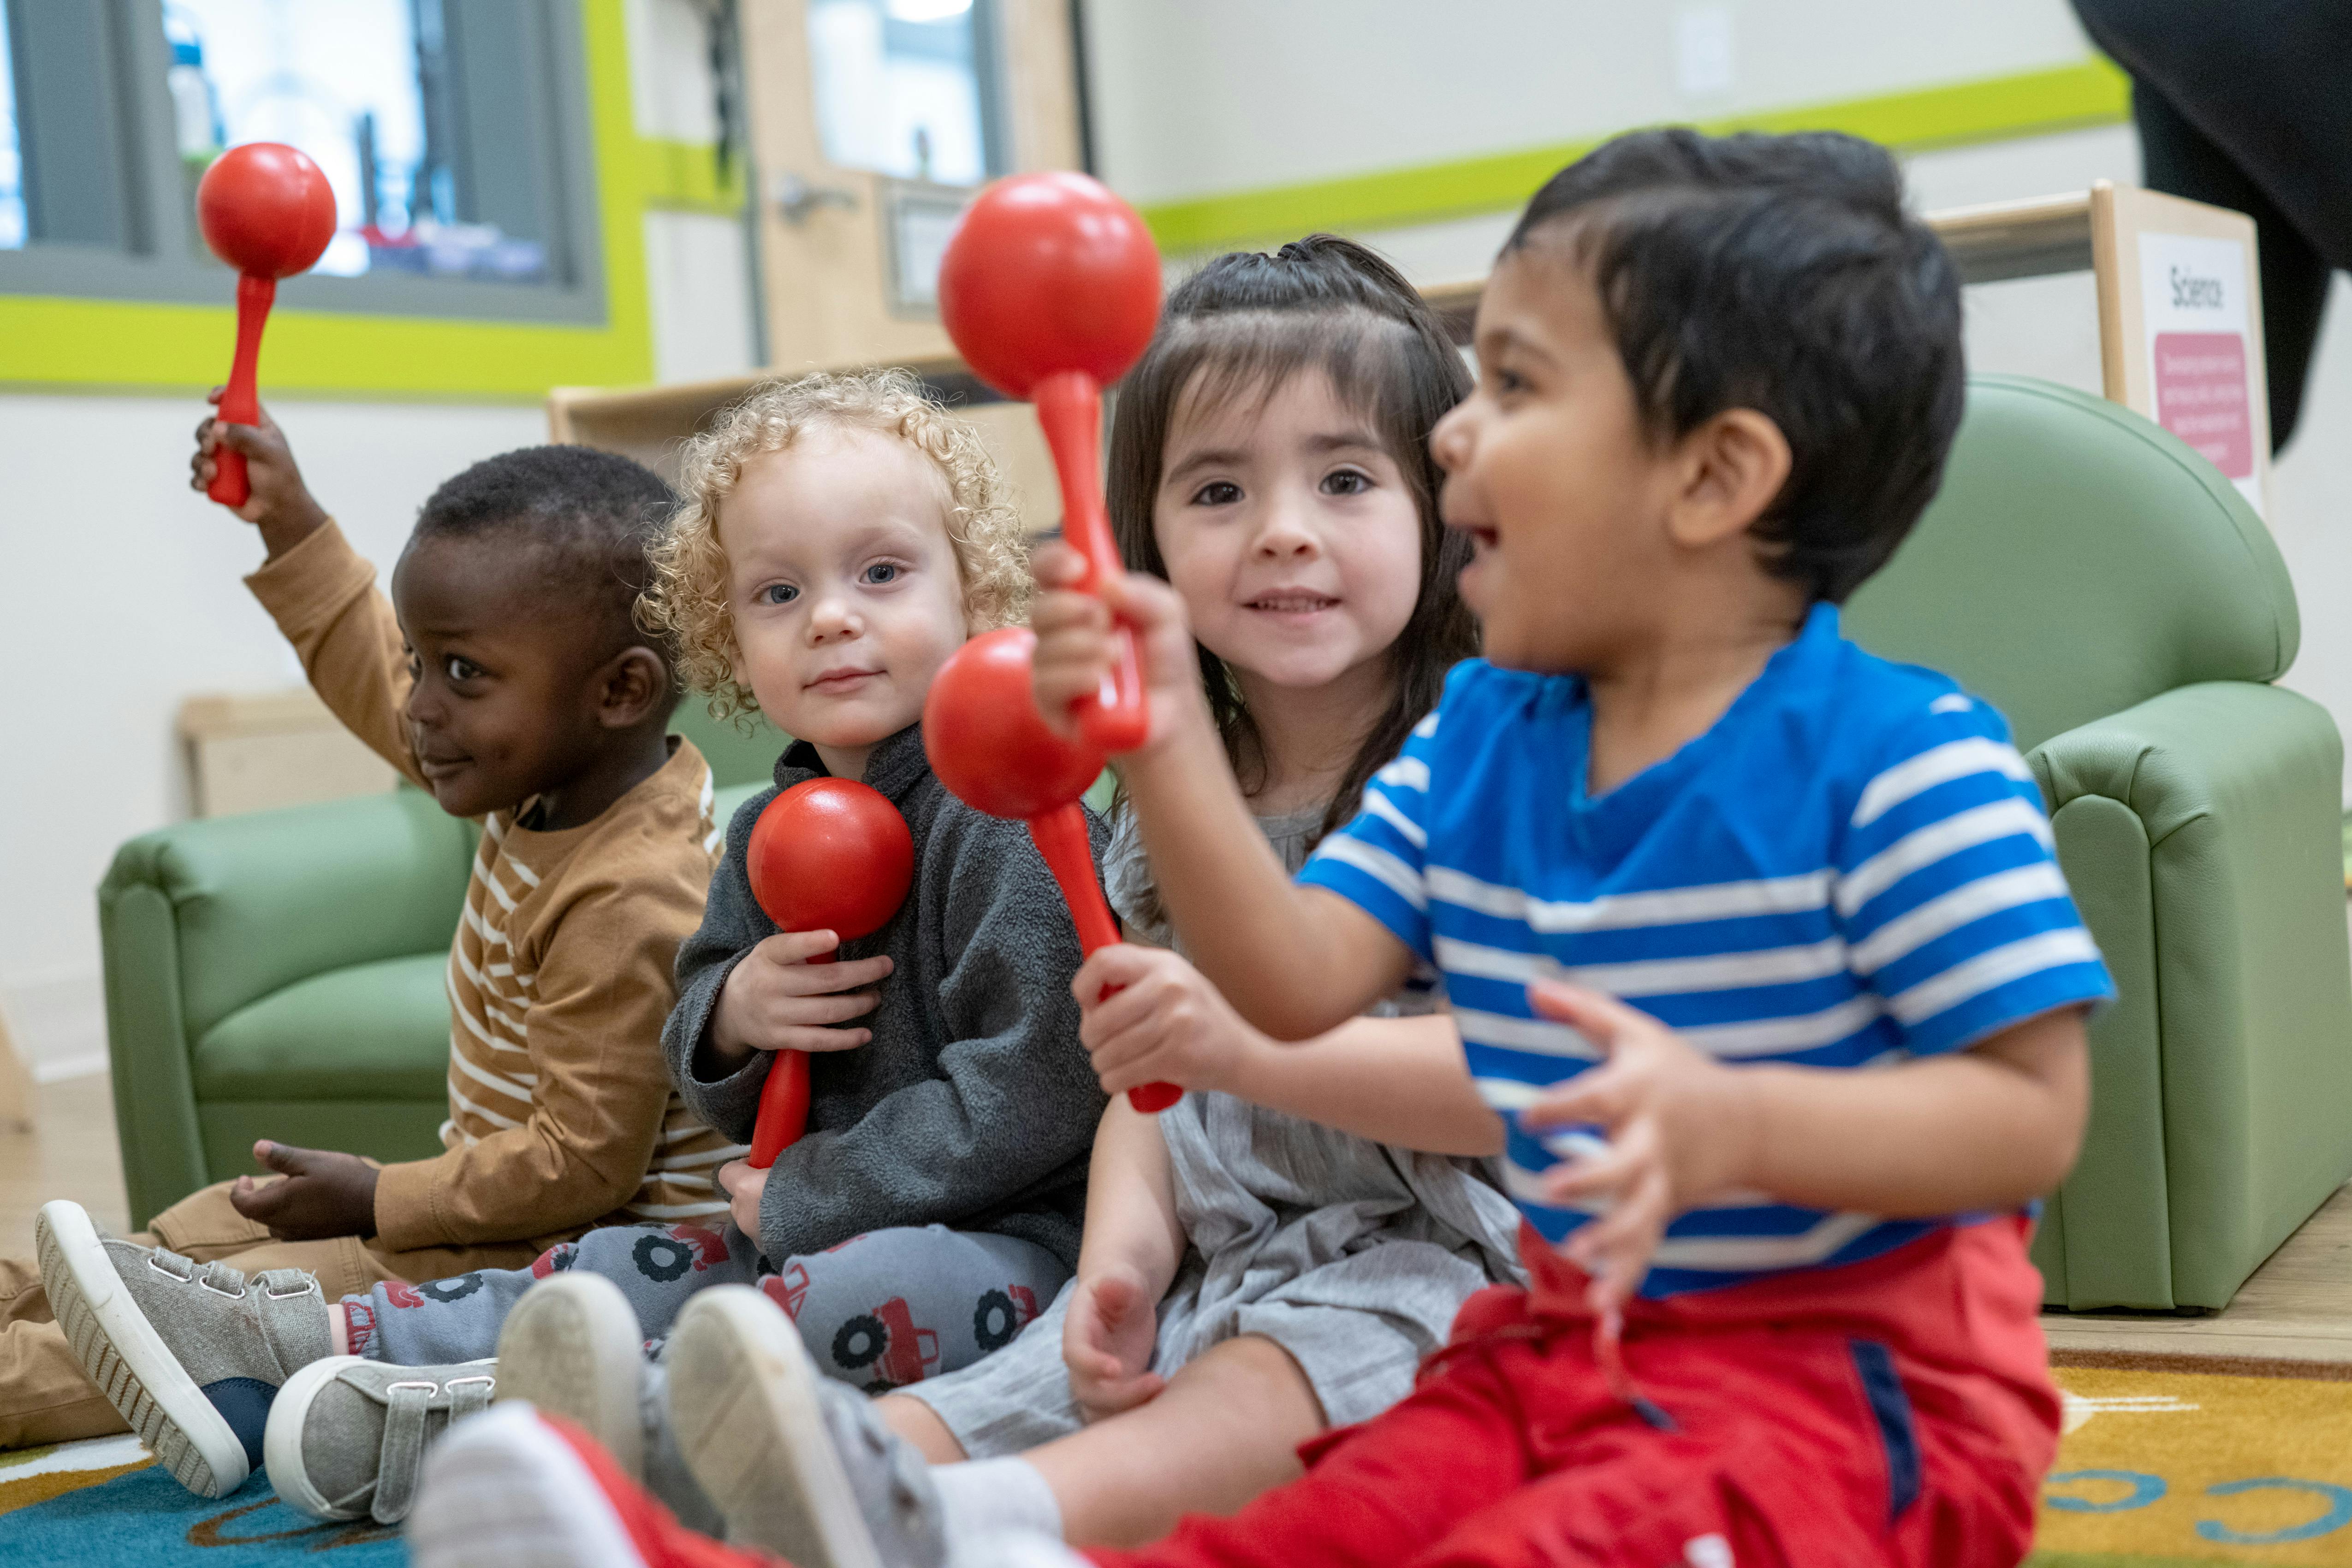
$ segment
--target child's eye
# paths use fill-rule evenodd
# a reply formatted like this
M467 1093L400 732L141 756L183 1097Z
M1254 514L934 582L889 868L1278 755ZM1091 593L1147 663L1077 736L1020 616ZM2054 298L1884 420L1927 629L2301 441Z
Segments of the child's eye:
M1499 394L1512 394L1526 390L1527 384L1523 377L1512 370L1498 368L1492 372L1490 377Z
M1204 485L1192 497L1192 505L1220 506L1234 504L1242 499L1242 492L1237 485L1228 480L1214 480Z
M876 563L866 567L860 579L866 584L876 585L886 584L898 579L903 570L899 565L890 563Z
M451 655L444 659L445 675L452 681L460 683L479 677L483 672L480 667L459 656Z
M1360 470L1341 469L1326 476L1320 487L1326 494L1343 496L1363 494L1374 487L1371 478Z
M789 604L799 596L799 591L796 586L787 584L771 584L758 590L755 598L761 604L778 605Z

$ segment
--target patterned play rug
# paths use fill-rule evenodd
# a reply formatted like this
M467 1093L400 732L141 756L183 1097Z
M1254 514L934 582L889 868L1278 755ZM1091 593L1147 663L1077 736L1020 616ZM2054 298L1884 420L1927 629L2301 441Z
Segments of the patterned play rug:
M2063 1356L2056 1376L2066 1394L2065 1431L2055 1469L2044 1490L2035 1568L2186 1568L2189 1564L2265 1563L2285 1568L2352 1568L2352 1365L2075 1353Z
M2200 1568L2214 1564L2263 1563L2279 1568L2352 1568L2352 1367L2187 1358L2110 1358L2072 1354L2056 1373L2066 1397L2066 1433L2044 1499L2034 1568ZM133 1439L122 1437L0 1455L0 1563L9 1568L113 1568L179 1557L213 1568L292 1564L331 1552L335 1568L400 1568L404 1552L396 1533L367 1525L321 1525L283 1507L258 1474L227 1500L195 1500L154 1468Z
M268 1563L283 1568L331 1550L334 1568L401 1568L405 1555L396 1532L369 1524L322 1524L279 1505L265 1476L257 1474L227 1499L208 1500L193 1497L157 1468L135 1438L126 1436L39 1449L0 1452L0 1563L9 1568L116 1568L180 1559L209 1568L240 1568Z

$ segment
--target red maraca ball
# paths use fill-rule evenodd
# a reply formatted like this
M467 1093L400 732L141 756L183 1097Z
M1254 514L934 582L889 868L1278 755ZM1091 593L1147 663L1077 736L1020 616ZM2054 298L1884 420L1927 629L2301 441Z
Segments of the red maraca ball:
M945 249L937 283L941 319L959 352L981 379L1012 397L1027 398L1037 380L1053 374L1080 370L1102 385L1116 381L1141 356L1156 328L1160 299L1160 261L1148 229L1135 210L1094 179L1068 171L1009 176L987 186L966 211Z
M970 639L937 673L923 710L924 743L933 771L950 792L979 811L1002 818L1031 821L1080 798L1103 771L1103 754L1081 742L1065 740L1047 728L1036 708L1031 686L1034 636L1027 627L1011 626Z
M809 779L782 791L763 809L751 832L747 849L747 871L755 900L779 929L789 931L831 930L845 942L870 934L887 924L903 902L911 883L914 852L911 835L900 812L884 795L859 782L832 778Z
M241 273L279 279L307 270L319 259L336 231L336 203L331 184L320 168L299 149L275 142L252 142L230 149L206 170L197 191L197 216L205 242L223 261Z

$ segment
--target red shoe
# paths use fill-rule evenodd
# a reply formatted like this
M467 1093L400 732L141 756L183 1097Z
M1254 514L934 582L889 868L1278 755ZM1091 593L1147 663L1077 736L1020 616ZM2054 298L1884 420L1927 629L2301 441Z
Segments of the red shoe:
M625 1473L592 1438L558 1416L543 1415L521 1403L507 1403L457 1424L429 1451L405 1533L412 1568L791 1568L782 1560L761 1552L733 1548L688 1529Z

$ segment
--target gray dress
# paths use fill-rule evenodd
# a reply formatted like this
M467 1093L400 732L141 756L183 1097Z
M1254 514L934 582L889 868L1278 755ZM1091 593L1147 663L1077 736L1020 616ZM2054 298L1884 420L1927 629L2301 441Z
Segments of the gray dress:
M1462 1301L1486 1284L1523 1280L1516 1247L1517 1213L1498 1189L1496 1162L1445 1158L1380 1144L1221 1094L1189 1093L1159 1121L1171 1160L1177 1211L1190 1245L1160 1308L1153 1370L1166 1376L1223 1339L1257 1333L1281 1345L1300 1365L1334 1427L1370 1419L1409 1393L1420 1360L1441 1344ZM1010 1345L965 1370L899 1389L931 1407L972 1458L1022 1452L1081 1426L1061 1356L1069 1288ZM1121 816L1104 866L1108 897L1137 939L1169 943L1131 818ZM1295 872L1323 813L1318 809L1259 819L1262 830ZM1429 1009L1433 995L1420 985L1372 1010L1384 1015Z

